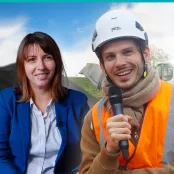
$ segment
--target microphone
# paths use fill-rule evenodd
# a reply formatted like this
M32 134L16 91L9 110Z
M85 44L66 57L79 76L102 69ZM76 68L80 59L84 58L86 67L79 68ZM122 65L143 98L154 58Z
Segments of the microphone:
M123 114L122 98L122 95L121 90L118 86L114 85L113 85L109 87L108 91L108 95L110 104L111 104L112 110L115 116L116 115ZM123 155L124 159L127 159L129 155L128 149L129 147L128 140L123 140L119 141L119 143L120 149Z

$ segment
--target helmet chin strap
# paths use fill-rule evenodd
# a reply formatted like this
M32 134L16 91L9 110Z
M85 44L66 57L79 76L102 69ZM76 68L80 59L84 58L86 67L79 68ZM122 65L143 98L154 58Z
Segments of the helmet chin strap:
M114 84L110 77L107 75L106 76L106 77L109 82L109 83Z
M144 79L147 75L147 65L145 61L145 59L143 53L143 52L140 46L139 45L140 53L142 58L143 66L143 77Z
M105 71L106 77L109 82L110 83L114 85L114 83L109 76L106 70L105 65L103 60L102 58L102 63Z

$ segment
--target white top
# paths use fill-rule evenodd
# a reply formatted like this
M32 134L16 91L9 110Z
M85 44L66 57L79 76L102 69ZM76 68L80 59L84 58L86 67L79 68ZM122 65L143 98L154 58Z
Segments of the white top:
M31 111L30 116L31 114L31 143L29 151L28 160L28 165L26 174L53 174L56 159L62 140L60 133L57 127L56 126L56 119L55 104L51 99L46 109L45 113L43 116L41 111L37 108L32 99L30 99L30 103Z

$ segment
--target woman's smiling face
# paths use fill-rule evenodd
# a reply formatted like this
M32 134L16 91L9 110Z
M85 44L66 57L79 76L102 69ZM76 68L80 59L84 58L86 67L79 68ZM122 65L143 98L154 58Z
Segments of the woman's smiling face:
M55 68L56 66L55 61L52 55L46 53L42 50L40 46L36 44L33 44L28 46L26 54L26 59L24 62L24 66L26 74L27 77L32 88L36 88L45 89L49 88L51 82L55 73Z

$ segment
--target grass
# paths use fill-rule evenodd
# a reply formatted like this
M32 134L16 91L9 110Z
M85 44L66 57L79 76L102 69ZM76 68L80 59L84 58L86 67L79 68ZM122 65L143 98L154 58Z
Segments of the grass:
M102 97L102 93L101 90L96 89L96 87L85 77L69 77L69 81L70 80L83 89L92 95L96 97Z

